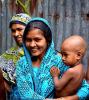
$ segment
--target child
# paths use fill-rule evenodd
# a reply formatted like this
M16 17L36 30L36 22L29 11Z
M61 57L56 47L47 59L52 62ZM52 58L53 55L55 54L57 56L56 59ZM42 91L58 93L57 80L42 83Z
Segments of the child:
M71 67L63 74L63 75L61 79L58 78L58 77L60 73L60 72L56 67L52 67L50 71L51 74L53 78L55 87L55 97L57 98L61 97L68 96L72 95L76 93L78 89L81 85L84 75L83 67L82 62L82 60L86 50L86 46L87 48L85 40L80 36L76 35L72 35L74 36L71 36L64 40L64 42L62 44L61 49L62 59L65 64Z

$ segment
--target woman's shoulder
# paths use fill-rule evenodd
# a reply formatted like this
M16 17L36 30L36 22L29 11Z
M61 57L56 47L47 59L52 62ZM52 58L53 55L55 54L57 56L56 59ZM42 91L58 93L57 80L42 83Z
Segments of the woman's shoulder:
M22 64L26 64L27 62L26 58L27 57L24 56L20 57L20 58L17 63L19 63L21 65Z
M61 54L60 56L58 53L59 52L54 52L54 53L50 58L50 59L52 63L52 64L56 64L57 65L61 64L62 60Z
M24 54L22 57L20 57L19 61L26 60L26 58Z
M62 56L60 52L58 51L56 51L55 58L59 60L62 60Z
M26 69L24 68L28 65L26 59L26 58L27 57L24 56L20 57L21 58L17 61L16 66L16 72L20 73L18 72L22 71L24 70L22 69Z

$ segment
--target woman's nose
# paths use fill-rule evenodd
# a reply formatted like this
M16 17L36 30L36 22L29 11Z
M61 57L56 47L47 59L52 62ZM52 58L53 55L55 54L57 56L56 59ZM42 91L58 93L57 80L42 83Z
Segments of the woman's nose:
M36 42L34 41L32 41L30 45L32 47L36 46Z
M19 32L17 30L14 34L14 36L18 36L19 34Z

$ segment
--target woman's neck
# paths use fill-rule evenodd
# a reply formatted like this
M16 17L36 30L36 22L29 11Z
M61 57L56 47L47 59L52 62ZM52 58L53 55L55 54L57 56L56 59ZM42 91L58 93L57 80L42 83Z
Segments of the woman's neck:
M42 59L41 59L38 57L32 57L32 62L33 66L40 67L40 66Z

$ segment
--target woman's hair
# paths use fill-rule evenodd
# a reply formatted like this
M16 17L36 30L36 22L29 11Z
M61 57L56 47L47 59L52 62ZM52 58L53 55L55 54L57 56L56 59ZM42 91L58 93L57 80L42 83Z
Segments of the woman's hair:
M43 34L48 44L48 46L51 44L52 40L52 33L50 28L49 25L47 25L44 21L40 20L33 20L29 22L26 27L23 35L23 41L25 44L26 38L26 37L28 33L30 30L38 28L39 29L44 32L43 33ZM42 19L42 18L41 17L41 19Z

